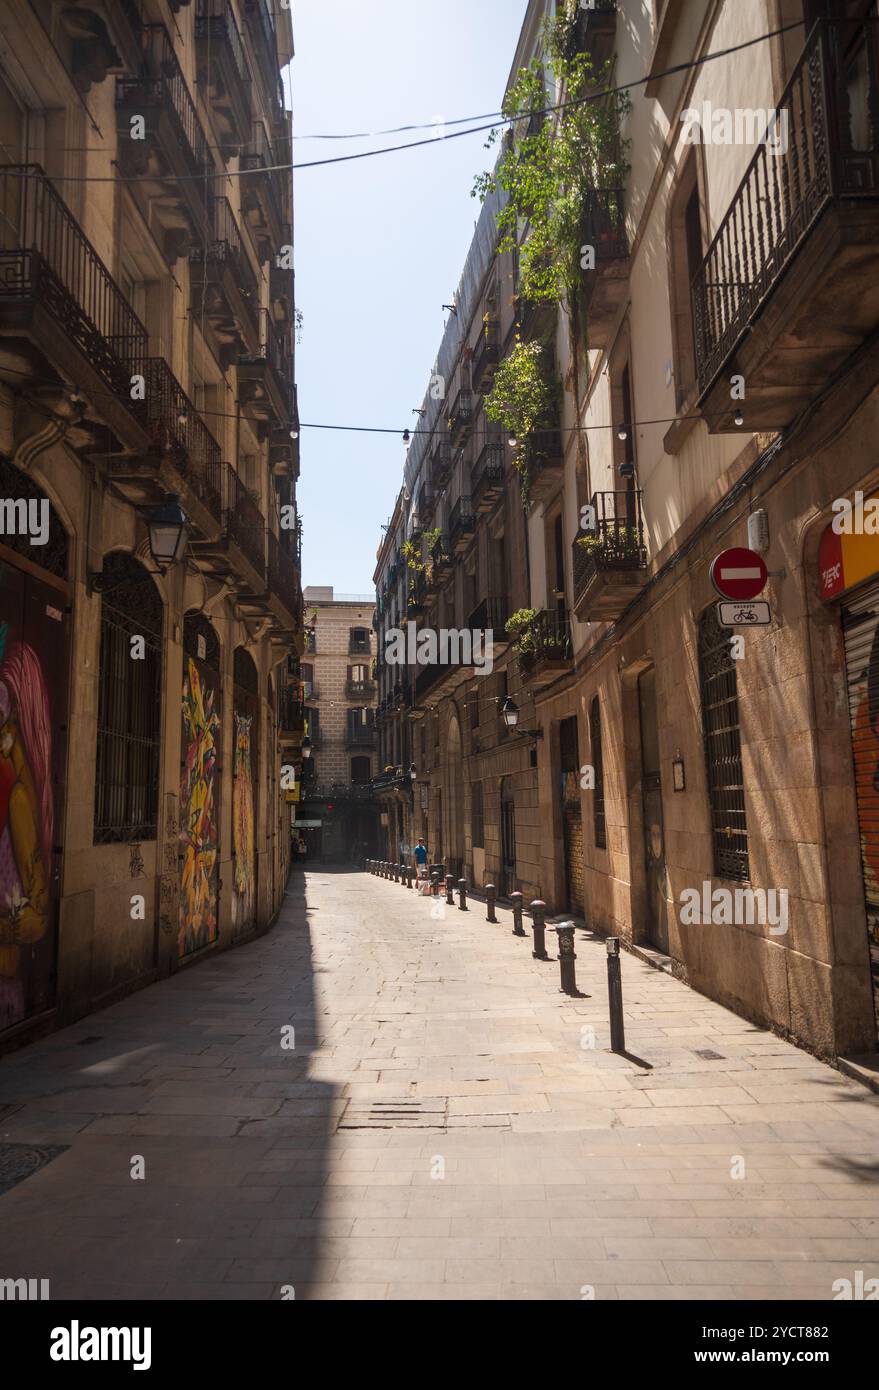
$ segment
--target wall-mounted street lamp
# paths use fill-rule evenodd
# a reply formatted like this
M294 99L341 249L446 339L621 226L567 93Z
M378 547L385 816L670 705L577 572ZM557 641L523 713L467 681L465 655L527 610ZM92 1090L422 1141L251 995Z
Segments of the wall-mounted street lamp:
M507 697L501 707L500 713L508 729L513 730L518 727L520 713L519 708L511 697ZM543 728L538 728L531 730L520 730L520 736L535 739L543 739Z
M310 759L312 755L312 744L310 738L306 735L301 744L301 755L304 760Z
M150 553L156 568L153 572L163 576L171 566L176 564L185 557L189 536L189 520L179 503L176 495L169 495L163 502L150 509L146 514L140 513L147 524ZM104 592L114 587L101 571L88 571L86 578L87 593Z
M417 779L417 770L414 762L410 764L409 775L412 783L415 783Z

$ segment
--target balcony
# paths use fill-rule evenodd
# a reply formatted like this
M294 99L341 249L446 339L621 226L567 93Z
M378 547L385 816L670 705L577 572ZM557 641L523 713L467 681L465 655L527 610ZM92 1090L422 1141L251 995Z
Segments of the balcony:
M483 323L474 351L471 367L473 390L482 396L492 384L495 372L500 360L500 340L499 325L496 320L489 319Z
M407 616L411 618L424 612L427 604L427 585L425 573L421 570L411 578L407 602Z
M295 688L289 687L279 692L278 707L278 742L283 746L300 746L305 735L305 723L307 711L297 696Z
M256 354L259 350L259 285L243 244L237 223L227 198L213 198L213 239L190 252L192 300L191 307L196 322L203 326L221 369L225 373L238 357L247 353Z
M142 25L141 0L79 0L78 4L65 5L58 14L57 48L80 95L87 96L92 87L100 85L111 72L138 72L141 61L140 37Z
M509 599L502 597L491 597L483 600L470 615L467 626L471 632L491 632L494 650L508 643L510 639L504 628L510 615Z
M280 253L273 256L270 261L269 280L269 296L273 306L275 319L292 325L295 311L295 279L293 267L279 263L287 260L289 255ZM282 246L292 246L293 241L292 227L288 223L283 230Z
M879 88L875 57L875 18L860 22L819 23L814 27L778 106L781 137L787 122L786 151L760 143L693 283L694 333L700 409L711 432L735 432L738 404L730 398L730 377L741 374L748 385L743 411L749 432L783 430L823 391L843 365L874 332L879 312Z
M456 556L462 555L469 545L475 529L476 520L470 497L464 496L458 499L452 509L449 524L449 542L452 553Z
M0 165L0 361L14 371L17 384L39 383L41 398L59 412L71 413L67 382L75 382L88 400L81 429L74 429L67 438L76 447L84 447L91 438L105 456L123 449L140 453L149 447L149 436L132 411L131 376L144 370L148 333L61 198L38 165ZM51 395L48 384L57 380L57 392Z
M433 487L439 492L448 482L451 475L453 464L453 457L451 445L448 439L440 437L434 442L430 455Z
M290 171L275 167L290 163L289 140L270 141L263 124L259 122L254 125L250 144L242 154L240 165L241 204L247 223L262 262L270 262L284 243L284 233L290 223Z
M287 426L289 435L290 412L290 358L284 341L267 311L260 311L260 345L257 353L241 355L238 359L238 393L241 404L246 413L265 426Z
M298 630L302 628L303 606L299 574L293 559L281 541L269 530L267 536L267 574L269 601L273 611L282 628Z
M433 542L430 548L430 560L434 579L438 580L444 577L451 570L451 553L448 539L444 534L440 533Z
M132 402L131 409L148 440L147 447L136 456L109 458L109 471L115 485L134 506L145 507L161 501L170 493L176 494L193 527L193 540L215 541L220 534L223 512L221 451L218 443L164 359L148 358L140 366L145 379L144 399Z
M147 224L153 229L168 265L211 238L211 203L214 187L210 146L167 32L163 25L152 25L143 31L149 38L143 64L150 74L116 80L116 99L119 173L125 178ZM144 138L132 138L132 121L144 121Z
M374 749L376 745L377 732L373 726L363 727L349 725L346 734L346 748L351 749Z
M229 0L199 0L195 21L198 82L211 108L217 128L223 157L227 159L238 152L237 148L249 141L252 125L252 77L242 38Z
M529 497L532 504L543 502L556 490L562 481L564 469L564 451L560 428L554 426L537 430L527 439L526 448L529 476Z
M266 578L266 523L261 510L231 464L223 462L220 466L222 483L223 524L219 535L208 542L193 544L193 549L205 569L232 581L236 588L236 600L240 606L255 610L261 616L275 617L275 611L270 602Z
M647 578L647 553L645 543L641 490L630 490L596 494L591 502L596 526L573 542L574 613L582 621L609 621L618 618L642 588Z
M593 247L595 255L595 268L583 272L580 304L585 322L590 349L607 347L620 310L627 299L629 284L629 250L625 224L623 189L596 189L589 192L583 211L581 227L581 245Z
M372 680L356 680L350 679L346 681L346 697L352 699L362 699L371 700L374 696L376 692L376 683Z
M361 639L357 639L350 637L348 645L348 655L368 657L371 655L371 646L369 638Z
M505 467L504 460L504 447L500 438L488 437L474 463L471 473L471 499L474 510L478 513L490 512L503 492Z
M362 802L371 800L373 795L371 782L359 783L349 782L345 783L335 782L309 784L305 799L310 803L320 802L331 805L342 802L353 801Z
M578 6L564 43L564 56L571 62L579 52L588 52L594 70L599 71L611 57L615 41L617 5L616 0L591 0L588 4Z
M459 448L465 444L470 436L473 423L473 400L472 393L469 387L463 387L459 391L452 406L448 421L449 439L453 448Z
M520 295L516 297L517 319L522 340L527 342L546 337L555 326L557 315L556 302L535 300Z
M527 686L538 689L550 684L572 669L572 652L569 623L566 617L561 617L557 612L544 610L538 614L531 626L519 637L516 650L520 672Z

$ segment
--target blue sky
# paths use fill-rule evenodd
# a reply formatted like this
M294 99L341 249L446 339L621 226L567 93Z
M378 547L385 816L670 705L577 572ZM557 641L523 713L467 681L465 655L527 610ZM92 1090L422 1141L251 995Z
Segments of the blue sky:
M295 173L296 300L305 317L302 340L296 354L302 422L393 427L400 432L387 436L303 429L298 497L303 519L303 584L333 584L338 592L370 593L378 543L401 482L405 455L401 431L418 423L411 409L421 404L444 327L443 303L451 302L481 205L469 195L475 174L493 163L483 133L396 154ZM500 106L527 0L296 0L292 8L296 55L291 66L294 136L359 131L494 112ZM421 137L415 134L372 141L296 141L293 158L299 162Z

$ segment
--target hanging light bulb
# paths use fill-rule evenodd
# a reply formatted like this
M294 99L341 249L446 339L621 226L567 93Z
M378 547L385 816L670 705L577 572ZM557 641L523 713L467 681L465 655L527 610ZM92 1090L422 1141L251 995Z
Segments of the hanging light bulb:
M741 427L744 423L744 417L742 412L739 408L736 413L734 417L734 423L737 427Z
M405 429L402 438L404 445L408 446L411 438L410 433L408 429Z
M620 441L626 441L628 437L628 431L626 425L621 425L618 430L618 437Z

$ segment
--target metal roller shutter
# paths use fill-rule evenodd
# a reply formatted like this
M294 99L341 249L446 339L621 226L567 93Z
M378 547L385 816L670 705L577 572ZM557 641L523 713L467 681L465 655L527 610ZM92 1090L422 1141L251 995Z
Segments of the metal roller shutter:
M874 1006L879 1030L879 584L874 584L843 609L846 669L861 847L863 882L867 913Z

